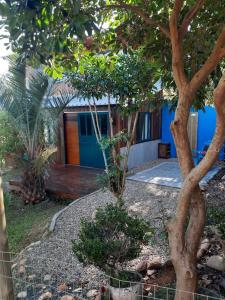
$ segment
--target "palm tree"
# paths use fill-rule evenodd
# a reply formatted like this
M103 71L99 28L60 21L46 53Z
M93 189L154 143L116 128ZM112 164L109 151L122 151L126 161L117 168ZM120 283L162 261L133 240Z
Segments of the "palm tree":
M10 60L9 74L6 79L1 88L2 92L0 99L0 107L7 112L21 139L25 151L24 160L24 170L20 187L21 195L25 203L37 203L41 201L45 198L45 184L46 168L50 158L56 151L56 147L46 142L44 128L50 124L54 129L57 125L58 117L67 104L71 101L72 97L69 93L60 94L59 96L54 96L54 89L56 81L50 78L41 71L36 71L29 72L26 63L18 61L15 58Z

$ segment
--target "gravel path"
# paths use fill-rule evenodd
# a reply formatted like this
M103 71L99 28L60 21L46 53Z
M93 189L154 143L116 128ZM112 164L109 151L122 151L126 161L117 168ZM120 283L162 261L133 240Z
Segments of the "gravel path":
M83 266L74 256L71 249L71 240L76 240L78 237L80 222L82 218L91 218L96 209L105 205L109 202L115 202L115 199L109 191L99 191L77 202L76 201L66 210L62 214L57 221L55 231L45 238L38 244L33 245L23 252L23 256L28 260L30 266L33 266L37 273L42 273L43 277L47 274L57 274L58 280L72 281L76 281L80 284L87 282L87 288L92 288L99 285L99 281L104 278L101 272L93 266ZM165 222L167 217L172 215L175 207L178 190L171 188L161 187L144 183L131 181L127 181L127 185L124 197L126 202L127 207L130 213L136 215L141 216L155 228L157 228L158 234L163 228L163 218ZM166 259L168 250L164 242L157 234L151 244L143 249L142 258L146 257L161 256ZM131 263L131 267L137 265L137 260Z

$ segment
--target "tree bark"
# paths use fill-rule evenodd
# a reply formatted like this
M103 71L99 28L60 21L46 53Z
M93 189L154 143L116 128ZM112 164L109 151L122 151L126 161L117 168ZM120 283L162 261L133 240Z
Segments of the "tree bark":
M197 287L197 281L196 262L197 252L204 227L205 221L205 202L199 186L199 182L207 173L216 161L225 139L225 73L214 92L214 103L217 114L217 120L215 133L211 144L203 160L195 167L192 158L189 140L187 133L187 125L189 110L187 103L191 103L187 93L182 94L176 112L174 121L171 128L176 146L178 159L180 164L183 175L185 179L181 189L178 201L177 209L175 218L170 221L168 225L169 239L171 251L171 257L175 270L177 278L176 291L176 300L186 300L193 299L193 292L195 292Z
M11 261L8 245L8 241L6 227L5 211L4 206L3 194L2 185L2 180L0 176L0 299L9 300L14 300L13 284L11 270L11 264L10 259Z

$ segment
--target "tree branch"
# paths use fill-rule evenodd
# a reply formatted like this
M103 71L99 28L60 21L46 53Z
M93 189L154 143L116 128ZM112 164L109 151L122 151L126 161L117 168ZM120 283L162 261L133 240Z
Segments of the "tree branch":
M216 67L221 60L225 57L225 24L223 28L223 29L215 44L214 48L210 55L204 64L196 73L191 80L190 85L190 90L195 94L196 92L211 73Z
M114 4L101 7L103 9L114 9L112 8L118 9L122 9L133 12L134 13L139 16L144 20L146 24L153 26L158 27L163 34L168 38L170 39L170 33L167 27L164 26L161 22L157 21L152 18L139 7L139 6L127 4L122 2L119 4Z
M201 8L203 7L205 0L198 0L195 5L191 8L184 18L179 31L182 38L184 37L188 30L188 28L191 22L195 17Z
M181 91L183 87L187 85L187 79L184 70L184 66L183 49L182 40L179 35L178 24L179 19L182 7L183 7L183 0L175 0L173 9L169 22L170 34L172 49L172 66L174 77L178 90Z

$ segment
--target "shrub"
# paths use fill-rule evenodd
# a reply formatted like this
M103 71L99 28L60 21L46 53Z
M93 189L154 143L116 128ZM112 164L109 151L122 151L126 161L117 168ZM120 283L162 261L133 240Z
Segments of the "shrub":
M112 274L115 269L123 268L125 262L135 258L140 254L142 244L146 243L150 234L151 235L152 231L146 222L139 218L130 216L127 211L123 206L116 204L109 204L104 208L98 209L94 221L82 220L80 233L78 242L73 241L73 251L81 262L94 264L107 273Z

